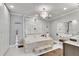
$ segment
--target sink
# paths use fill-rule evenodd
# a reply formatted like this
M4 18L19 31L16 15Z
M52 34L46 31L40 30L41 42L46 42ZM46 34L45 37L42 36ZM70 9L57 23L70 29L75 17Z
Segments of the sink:
M76 35L69 38L79 39L79 35Z
M70 39L75 40L78 42L79 42L79 35L75 35L75 36L70 37Z

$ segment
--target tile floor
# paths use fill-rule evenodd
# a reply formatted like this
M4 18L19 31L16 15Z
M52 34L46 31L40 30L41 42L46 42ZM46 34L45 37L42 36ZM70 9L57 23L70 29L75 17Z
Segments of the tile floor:
M59 48L48 52L41 55L39 56L63 56L63 49Z
M24 48L20 48L10 47L6 54L4 55L7 56L37 56L33 53L26 53L24 52ZM64 48L62 47L62 43L58 43L53 45L53 50L60 48Z

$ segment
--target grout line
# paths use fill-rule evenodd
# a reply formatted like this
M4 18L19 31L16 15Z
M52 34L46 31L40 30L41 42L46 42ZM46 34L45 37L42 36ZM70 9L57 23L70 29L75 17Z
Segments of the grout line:
M6 55L8 52L10 48L8 48L6 52L5 52L3 56L7 56Z

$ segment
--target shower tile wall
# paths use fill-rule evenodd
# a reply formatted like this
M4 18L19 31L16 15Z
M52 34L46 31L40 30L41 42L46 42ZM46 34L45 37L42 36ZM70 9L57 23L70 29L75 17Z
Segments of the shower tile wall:
M10 32L11 36L10 39L11 37L10 41L10 45L14 45L16 41L16 32L18 29L19 42L19 43L23 42L21 41L23 37L23 17L22 16L12 15L11 16L11 34Z
M29 18L25 18L25 22L24 20L25 24L25 27L24 25L25 28L24 27L25 30L25 34L35 34L35 33L39 34L43 34L49 32L49 23L47 21L38 19L39 18L35 19Z
M25 28L26 28L24 31L25 34L38 33L44 33L49 32L49 22L45 21L46 20L41 20L37 19L35 23L34 20L31 18L25 18L26 22L25 26L24 27ZM10 45L14 45L15 44L16 36L16 30L20 31L19 32L19 42L21 43L23 38L23 16L13 15L11 15L11 34ZM14 24L16 23L21 23L19 24ZM24 22L25 22L25 21L24 20ZM34 30L35 29L37 30Z

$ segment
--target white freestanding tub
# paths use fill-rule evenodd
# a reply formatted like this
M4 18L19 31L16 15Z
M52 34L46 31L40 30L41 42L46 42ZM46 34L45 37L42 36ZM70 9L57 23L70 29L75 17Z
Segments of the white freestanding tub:
M53 43L53 39L50 37L42 37L34 35L30 35L30 36L24 39L24 51L27 53L33 52L34 53L39 53L52 49L53 45L52 47Z

